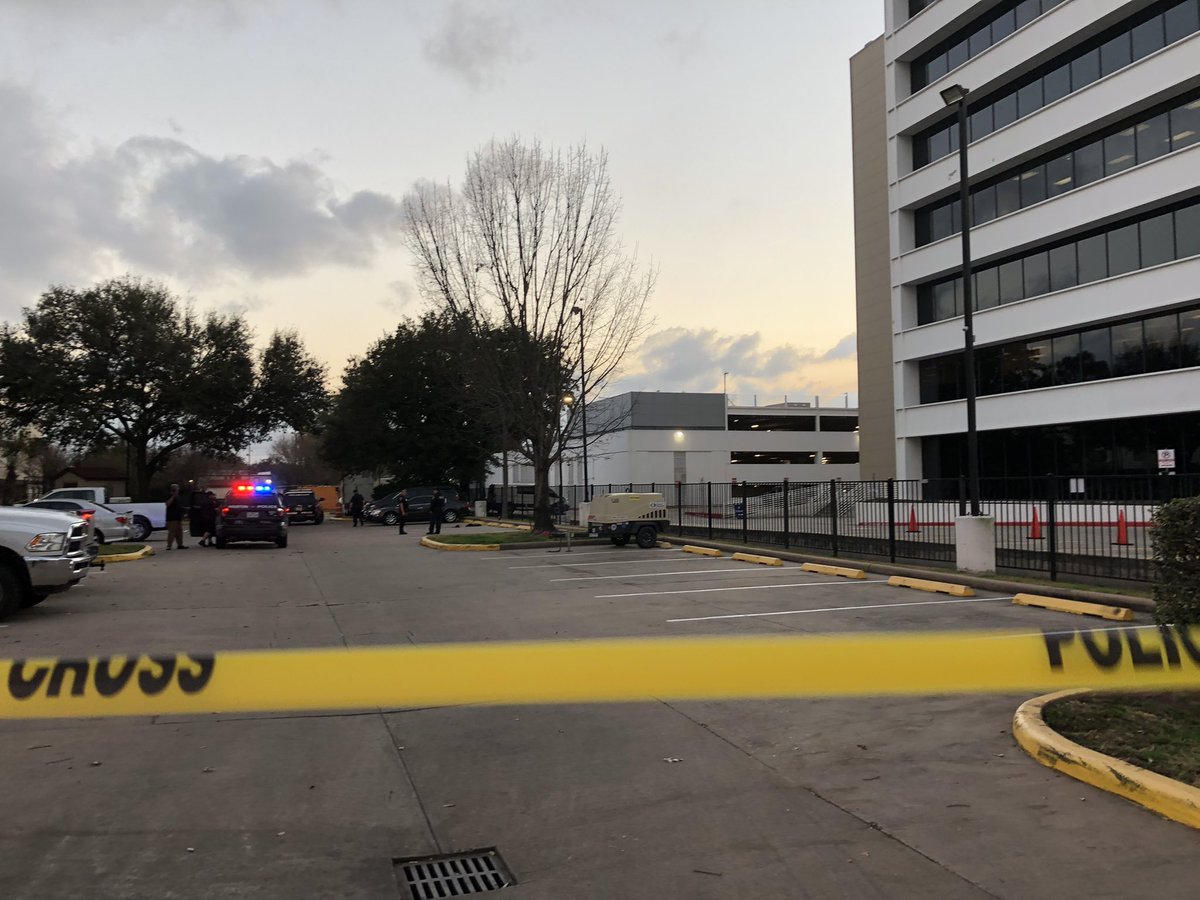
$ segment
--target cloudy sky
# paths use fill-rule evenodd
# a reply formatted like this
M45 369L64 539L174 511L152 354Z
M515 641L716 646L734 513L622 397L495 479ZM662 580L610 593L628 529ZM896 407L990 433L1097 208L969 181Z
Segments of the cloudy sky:
M622 235L659 273L649 339L632 351L619 389L720 390L724 371L739 402L821 396L836 401L855 389L848 57L882 30L882 1L852 0L820 5L792 0L608 0L600 4L540 0L0 0L0 317L12 320L51 283L83 284L126 272L163 279L201 307L243 311L262 337L275 327L295 327L336 377L347 358L421 308L411 264L397 234L397 202L421 178L459 183L468 154L491 138L524 137L563 148L582 142L607 149L615 188L623 196Z

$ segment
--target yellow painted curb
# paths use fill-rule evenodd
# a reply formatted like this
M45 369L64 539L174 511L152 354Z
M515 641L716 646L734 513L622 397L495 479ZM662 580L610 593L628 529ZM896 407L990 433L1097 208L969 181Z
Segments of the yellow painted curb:
M723 553L719 550L691 545L685 545L680 548L684 552L714 557L721 557Z
M506 528L527 531L531 531L531 525L519 524L497 521L483 520L473 517L469 517L462 520L464 524L472 524L485 526Z
M864 570L846 567L812 563L805 563L799 568L803 571L855 579L864 579L867 577Z
M888 579L888 585L939 593L943 593L959 597L969 597L974 596L974 592L970 586L901 576L893 576Z
M1013 597L1012 604L1042 608L1073 614L1094 616L1113 621L1129 621L1134 619L1133 611L1123 607L1106 606L1099 604L1024 593L1018 593Z
M770 566L782 566L782 560L778 558L741 552L736 552L731 555L731 560L747 562Z
M422 537L419 543L423 546L437 550L448 551L498 551L502 548L500 544L450 544L433 540L428 537Z
M1042 716L1046 705L1059 699L1090 692L1077 689L1057 692L1029 700L1018 708L1013 718L1013 733L1022 749L1041 764L1099 788L1132 801L1166 817L1194 828L1200 828L1200 789L1191 786L1082 746L1066 738L1049 727Z
M103 563L133 561L145 558L154 555L153 547L146 545L141 550L129 553L116 554L104 556L97 556L96 560Z
M657 541L657 547L667 549L673 546L670 542L666 541Z

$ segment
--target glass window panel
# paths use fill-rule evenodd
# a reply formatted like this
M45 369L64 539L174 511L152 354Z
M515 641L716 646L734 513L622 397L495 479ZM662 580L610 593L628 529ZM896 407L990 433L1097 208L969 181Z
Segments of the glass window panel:
M1078 333L1053 338L1052 346L1054 363L1053 380L1054 384L1071 384L1079 382L1082 378L1080 360L1080 337Z
M1170 44L1200 30L1200 4L1195 0L1184 0L1165 11L1164 16L1166 43Z
M938 379L936 360L922 360L919 364L919 380L920 400L921 404L936 402Z
M1017 90L1018 116L1024 117L1040 109L1043 105L1043 87L1042 80L1040 79Z
M1140 269L1140 262L1138 228L1136 223L1115 229L1108 234L1109 277Z
M1051 340L1046 338L1027 341L1025 345L1028 359L1027 387L1031 389L1051 386L1053 369Z
M1097 80L1100 76L1100 55L1098 47L1075 59L1070 63L1071 69L1071 83L1073 91L1077 91Z
M1081 285L1108 277L1107 257L1105 235L1101 234L1077 242L1078 280Z
M992 107L989 105L970 114L970 140L975 141L989 134L993 131L993 124Z
M1074 186L1073 163L1072 155L1068 153L1050 161L1046 165L1047 192L1049 196L1056 196L1071 190Z
M929 153L929 137L914 138L912 147L913 165L913 170L916 171L925 166L930 162Z
M1017 29L1016 23L1015 11L1011 9L1006 11L991 22L991 41L994 45Z
M1109 327L1102 327L1081 333L1080 342L1081 379L1086 382L1111 377L1111 352Z
M997 199L996 204L997 217L1016 211L1020 208L1020 176L1014 176L1000 182L995 185Z
M1116 377L1144 373L1144 353L1142 323L1138 322L1118 324L1111 327L1112 352L1112 375Z
M1145 371L1150 372L1164 371L1177 368L1179 364L1179 334L1178 317L1175 313L1144 320L1145 355Z
M957 124L952 124L947 130L950 152L952 153L957 151L959 147L959 132ZM970 139L968 134L968 144Z
M951 211L949 205L943 205L932 209L929 213L929 241L936 241L946 237L951 233Z
M1132 167L1136 164L1136 155L1135 132L1133 128L1129 128L1104 138L1103 142L1105 162L1105 175L1111 175Z
M929 160L934 161L942 158L949 154L950 150L949 137L949 129L942 129L930 136L929 141Z
M990 267L974 273L974 284L975 306L977 310L992 308L999 304L999 288L998 271L996 267Z
M1103 141L1097 141L1093 143L1077 149L1072 154L1074 162L1074 183L1076 187L1081 187L1103 177L1104 164Z
M990 25L985 25L980 29L969 37L969 47L970 55L973 57L981 53L991 45Z
M947 55L947 64L948 70L952 70L966 62L969 58L968 43L965 39L948 48Z
M963 283L963 278L960 276L955 278L953 282L954 286L954 311L955 316L962 316L964 312Z
M930 227L931 217L931 211L927 209L917 211L914 217L915 239L916 246L920 247L928 244L931 240L931 231Z
M989 186L974 193L972 197L973 203L973 223L982 224L992 220L996 217L996 192L994 186Z
M1017 119L1017 109L1016 94L1012 93L999 98L992 104L993 111L994 129L998 130Z
M1056 291L1075 286L1078 282L1078 277L1076 259L1076 246L1074 242L1063 246L1053 248L1049 251L1050 273L1050 290Z
M1040 165L1021 173L1020 178L1020 201L1022 208L1027 207L1046 199L1047 191L1046 166Z
M1001 374L1001 348L997 347L979 349L976 354L977 368L977 390L980 395L988 395L1000 393L1002 389Z
M1180 365L1184 367L1200 366L1200 310L1192 310L1180 313Z
M1032 21L1040 15L1040 4L1039 0L1022 0L1016 7L1015 13L1016 19L1016 27L1020 28Z
M1043 100L1047 105L1069 94L1071 90L1071 75L1069 63L1064 65L1043 76Z
M918 324L923 325L935 321L934 312L934 286L926 284L918 286L917 291L918 319Z
M1181 259L1190 256L1200 254L1200 205L1195 205L1175 211L1175 235L1176 257Z
M1018 259L999 265L1000 297L1000 303L1008 303L1023 299L1024 294L1022 261Z
M1141 254L1141 264L1143 268L1161 264L1175 259L1174 236L1174 225L1172 213L1167 213L1139 223Z
M1130 64L1132 60L1131 51L1131 42L1129 32L1124 32L1107 41L1100 47L1101 69L1101 76L1106 76Z
M910 68L910 89L911 93L915 93L928 85L928 70L927 63L923 62L914 62Z
M1194 144L1200 141L1200 98L1170 111L1170 123L1172 150L1177 150Z
M953 280L933 285L933 311L934 321L938 321L952 318L956 315L955 308L955 285Z
M1170 141L1169 118L1167 113L1163 113L1147 121L1136 125L1136 150L1138 163L1144 163L1170 152Z
M1003 391L1008 392L1024 390L1028 387L1032 372L1032 366L1027 344L1023 342L1016 342L1004 345L1001 349L1001 372Z
M960 232L962 227L961 212L961 204L960 200L956 199L949 205L950 213L950 234L956 234Z
M1164 17L1160 14L1145 22L1135 26L1132 32L1132 59L1136 60L1141 59L1165 46L1164 29Z
M1049 254L1044 251L1027 256L1023 259L1024 287L1023 293L1025 297L1035 297L1049 292L1050 288L1049 261Z
M943 52L929 60L927 64L927 83L931 83L946 74L948 70L947 55Z

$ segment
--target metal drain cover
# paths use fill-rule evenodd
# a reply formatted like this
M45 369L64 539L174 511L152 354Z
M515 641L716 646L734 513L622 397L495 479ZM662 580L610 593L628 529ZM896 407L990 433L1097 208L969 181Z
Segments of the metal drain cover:
M407 889L409 897L419 900L454 897L495 891L517 882L494 847L462 853L393 860L401 884Z

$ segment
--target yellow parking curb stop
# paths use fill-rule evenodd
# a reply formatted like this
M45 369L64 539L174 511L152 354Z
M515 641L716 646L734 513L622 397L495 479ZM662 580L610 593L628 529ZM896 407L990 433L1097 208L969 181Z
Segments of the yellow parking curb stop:
M722 552L716 549L696 546L692 545L683 545L680 549L684 552L714 557L718 557L722 556Z
M498 551L502 548L500 544L454 544L446 543L434 540L428 537L422 537L420 541L421 545L432 549L446 551Z
M670 549L673 545L668 541L657 541L657 547L665 549Z
M1123 607L1116 607L1081 601L1077 601L1018 592L1013 598L1013 604L1040 608L1073 614L1094 616L1113 621L1129 621L1134 619L1133 611Z
M731 555L732 560L752 563L770 566L782 566L782 560L779 558L741 552L736 552Z
M96 561L105 563L133 561L145 558L154 555L154 551L150 546L146 545L140 550L133 552L101 556L97 556Z
M887 583L892 586L903 587L930 592L943 593L958 597L974 597L974 592L970 586L901 576L891 576Z
M854 579L864 579L867 577L864 570L847 567L829 565L813 563L805 563L799 568L803 571L833 576L844 577Z

